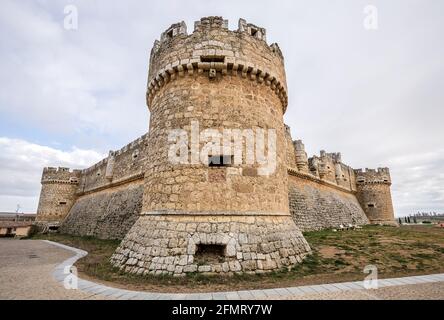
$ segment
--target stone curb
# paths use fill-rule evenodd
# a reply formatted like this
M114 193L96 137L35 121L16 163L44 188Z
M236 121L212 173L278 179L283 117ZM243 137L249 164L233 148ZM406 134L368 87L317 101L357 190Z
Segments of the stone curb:
M344 291L365 290L363 281L348 282L328 284L271 289L234 291L228 292L177 294L146 292L132 291L110 287L78 278L78 289L93 295L98 295L120 300L248 300L272 298L277 299L284 298L290 296L301 296L313 294L339 292ZM53 276L57 281L63 285L65 279L69 273L72 266L76 261L88 254L86 251L58 243L47 240L42 241L75 253L74 256L66 260L56 267L53 272ZM437 282L444 282L444 273L442 274L426 275L386 279L382 279L378 281L378 288Z

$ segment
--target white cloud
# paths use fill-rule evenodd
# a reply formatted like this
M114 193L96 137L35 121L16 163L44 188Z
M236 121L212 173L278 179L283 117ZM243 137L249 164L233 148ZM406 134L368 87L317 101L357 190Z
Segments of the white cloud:
M74 147L68 151L64 151L32 143L18 139L11 139L4 137L0 137L0 175L2 178L0 182L0 211L10 211L15 210L16 205L20 204L24 211L31 212L35 212L38 202L38 197L40 190L40 181L43 168L47 166L56 166L54 165L79 169L87 167L102 159L105 155L92 150L85 150Z
M442 103L444 99L444 46L441 40L444 21L441 16L444 6L442 1L425 0L420 2L410 0L372 1L378 9L379 30L372 32L363 29L363 9L369 2L362 0L343 2L323 0L310 2L289 0L277 3L264 1L208 1L190 0L185 7L181 1L148 2L129 0L124 2L77 0L48 1L44 0L3 0L0 15L0 126L5 122L10 127L30 128L28 132L13 134L3 131L1 135L35 141L34 136L51 137L38 140L43 145L53 145L53 140L65 148L75 145L82 149L105 151L118 148L147 131L149 114L145 104L145 94L149 55L153 42L170 24L183 20L187 23L189 34L193 29L193 22L203 16L220 15L229 20L230 29L235 28L239 17L266 28L269 43L278 42L285 56L290 103L285 119L292 129L294 138L303 139L310 155L322 149L342 152L344 161L354 167L391 166L395 208L402 214L424 209L442 210L442 154L438 152L444 133ZM63 30L63 6L74 3L78 7L79 27L76 31ZM32 194L24 183L0 187L0 194ZM21 167L9 168L8 174L24 177ZM61 158L48 160L50 165L58 165ZM27 180L36 191L34 178ZM17 201L11 198L3 203Z

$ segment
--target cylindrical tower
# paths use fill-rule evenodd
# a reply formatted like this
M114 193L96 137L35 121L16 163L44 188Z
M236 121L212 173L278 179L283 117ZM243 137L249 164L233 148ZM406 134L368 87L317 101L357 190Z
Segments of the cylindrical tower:
M378 170L368 169L362 171L361 169L355 170L357 190L357 197L369 220L374 224L381 224L397 226L398 225L395 220L393 207L390 188L391 184L391 180L390 173L388 168L378 168Z
M61 222L68 214L76 199L76 193L78 186L80 174L79 170L70 171L70 168L44 168L41 181L42 185L37 212L36 222L40 223L47 222Z
M232 272L264 272L295 264L301 261L311 249L292 220L289 212L288 201L285 130L282 118L287 106L286 80L282 53L276 44L268 46L265 39L266 31L241 19L237 31L228 31L228 22L219 17L206 17L195 23L194 33L187 35L185 23L174 24L162 34L160 41L156 41L151 53L148 81L147 103L151 113L149 137L148 159L145 171L145 189L142 214L112 257L113 264L128 272L182 275L189 272L227 273Z

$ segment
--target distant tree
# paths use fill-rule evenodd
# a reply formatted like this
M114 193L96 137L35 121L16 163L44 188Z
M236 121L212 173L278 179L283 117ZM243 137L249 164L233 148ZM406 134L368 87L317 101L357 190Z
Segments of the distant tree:
M409 225L411 222L410 217L407 218L408 220Z
M399 224L402 225L402 221L401 218L398 218Z

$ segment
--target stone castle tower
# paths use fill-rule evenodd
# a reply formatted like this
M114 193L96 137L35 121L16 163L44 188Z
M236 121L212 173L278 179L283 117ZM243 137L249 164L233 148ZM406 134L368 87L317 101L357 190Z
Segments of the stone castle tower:
M308 158L303 141L291 139L291 129L282 122L288 103L284 58L277 44L267 45L266 30L240 19L237 31L230 31L226 20L219 17L206 17L195 23L194 30L190 35L184 22L171 25L153 45L150 58L146 99L150 114L149 132L119 150L111 151L106 158L86 169L70 171L66 168L44 168L42 178L42 186L37 217L38 225L54 227L60 223L59 232L73 235L122 240L110 263L126 272L141 274L166 274L178 276L195 272L229 274L241 272L259 273L292 267L312 251L301 232L373 223L396 225L390 191L391 179L388 169L356 170L342 162L342 153L321 153Z
M178 275L188 272L260 272L273 270L300 262L311 250L289 214L285 136L283 116L287 106L286 80L283 55L276 43L270 46L266 43L266 30L241 20L237 31L228 31L228 22L219 17L206 17L195 23L195 30L189 36L184 22L173 25L162 34L160 42L156 41L151 53L148 81L147 103L151 113L148 158L145 175L145 187L142 214L122 242L112 260L114 265L133 273L173 273ZM211 129L220 132L228 128L241 131L245 129L273 129L276 136L276 162L274 171L267 175L261 173L263 169L256 163L246 164L245 152L240 164L234 164L235 147L221 149L195 159L193 151L202 149L204 142L196 140L185 142L191 153L184 164L173 164L169 158L169 133L180 128L192 139L197 124L200 130Z
M390 188L391 184L391 180L390 173L388 168L378 168L377 170L371 169L367 169L364 171L360 169L356 170L357 197L360 203L371 223L378 224L397 225L394 219L394 212L393 208Z
M42 187L38 206L36 222L59 222L67 216L76 199L76 192L79 184L80 170L76 170L72 171L68 168L44 168L41 181Z

